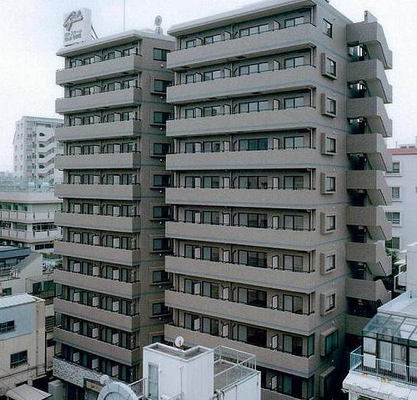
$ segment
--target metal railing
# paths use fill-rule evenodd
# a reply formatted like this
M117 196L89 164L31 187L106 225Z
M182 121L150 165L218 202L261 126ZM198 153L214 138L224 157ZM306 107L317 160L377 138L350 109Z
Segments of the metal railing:
M395 363L389 360L379 359L375 356L370 354L362 354L362 347L359 347L350 354L350 370L357 371L376 376L387 378L392 380L406 383L417 386L417 367L411 367L405 364Z

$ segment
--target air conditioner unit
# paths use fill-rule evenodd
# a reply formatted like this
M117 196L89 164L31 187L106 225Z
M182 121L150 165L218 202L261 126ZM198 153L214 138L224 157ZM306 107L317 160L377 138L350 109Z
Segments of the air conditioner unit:
M77 273L79 273L81 268L80 267L80 263L78 262L74 262L73 267L73 271Z
M112 344L117 345L119 342L119 335L120 334L116 333L112 335Z
M112 367L111 373L113 377L116 376L118 376L119 372L119 367L120 366L116 365Z
M222 337L227 338L229 335L229 326L230 325L227 324L223 325L222 330Z
M92 338L98 338L99 334L99 331L97 327L96 327L92 329Z
M97 235L96 234L93 238L93 245L98 246L100 245L100 237Z
M72 325L72 330L74 333L78 333L80 330L80 322L74 322L73 327Z
M74 207L74 212L76 213L80 213L81 209L81 208L80 204L75 204Z
M92 299L92 306L94 307L98 307L99 305L99 298L98 296L94 296Z
M99 361L98 358L95 358L91 360L92 369L95 370L97 370L99 365Z
M81 241L81 235L79 233L75 233L73 236L75 244L76 243L80 243Z
M114 206L113 209L113 215L117 217L120 216L120 207L116 206Z
M120 274L120 270L118 269L114 269L112 272L112 279L115 280L119 280Z
M113 247L116 248L120 248L120 238L113 238Z
M80 292L75 292L73 297L73 301L75 302L79 302L80 300Z
M119 311L119 301L115 301L114 303L113 301L112 307L112 311L117 312Z
M75 352L74 354L73 352L72 361L75 362L79 362L80 357L80 353L79 352Z
M95 265L93 267L93 276L99 276L100 272L100 270L99 266Z
M93 212L96 216L97 215L100 213L100 207L98 205L94 205L93 208Z

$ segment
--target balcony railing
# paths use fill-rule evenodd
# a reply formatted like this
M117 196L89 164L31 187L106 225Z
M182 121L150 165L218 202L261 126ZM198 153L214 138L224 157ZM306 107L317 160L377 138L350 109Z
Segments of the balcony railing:
M138 85L131 85L133 86L126 87L122 87L117 89L109 90L105 90L101 88L93 93L86 93L75 95L70 95L60 98L56 99L58 100L69 99L81 97L92 96L103 93L108 93L115 92L132 89L140 89L142 88Z
M198 83L214 81L219 80L242 77L246 76L262 74L268 72L272 72L295 69L301 67L309 66L315 68L317 67L312 63L305 63L298 65L292 66L290 67L280 66L276 68L272 67L265 70L252 72L247 74L236 72L231 72L231 76L223 76L211 79L205 79L203 74L201 74L201 80L194 80L191 82L179 82L173 86L180 86L194 84ZM195 74L199 74L198 72Z
M227 37L223 37L219 40L209 43L205 43L203 38L195 38L201 40L201 43L197 43L193 46L188 47L184 47L180 46L179 50L189 50L195 47L199 47L211 45L221 42L239 39L249 37L247 36L261 35L275 31L278 31L298 27L302 25L308 25L317 26L310 21L307 22L299 23L291 26L271 28L267 30L249 34L240 36L239 31L234 33L228 32L224 32L231 36Z
M284 190L291 191L312 190L316 190L315 186L306 185L294 187L286 187L282 185L275 187L269 185L265 187L239 187L239 185L232 184L228 186L222 185L217 186L219 187L201 187L181 185L174 188L179 189L197 189L222 190L226 189L241 190Z
M379 359L370 354L362 354L362 347L359 347L350 354L350 370L385 378L417 386L417 367L413 367L403 364L395 363L389 360Z
M299 146L299 145L292 147L287 147L282 144L277 145L279 146L269 146L262 148L257 149L243 150L235 147L230 149L226 150L222 148L217 151L191 151L177 150L169 153L166 155L177 154L206 154L227 153L244 153L260 151L296 151L302 149L311 149L316 151L317 147L313 145L307 145Z

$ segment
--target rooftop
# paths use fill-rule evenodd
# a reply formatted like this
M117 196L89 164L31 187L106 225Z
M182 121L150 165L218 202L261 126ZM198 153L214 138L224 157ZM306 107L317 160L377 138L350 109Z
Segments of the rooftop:
M176 39L170 36L158 34L151 30L129 30L129 31L107 36L94 40L83 43L61 48L57 53L58 56L70 56L79 54L85 52L98 50L106 47L124 44L136 39L142 39L144 38L158 40L163 40L172 42Z
M34 297L26 293L25 294L21 294L8 296L0 297L0 309L2 309L21 305L33 303L37 301L37 298Z
M284 12L303 7L310 7L319 4L326 5L332 8L334 14L346 21L347 24L352 22L342 14L328 4L326 0L265 0L263 1L258 1L246 6L241 7L233 10L194 20L184 23L173 25L168 31L168 33L176 36L188 34L197 31L203 27L205 29L210 29L222 26L231 21L236 22L243 21L254 18L259 18L270 14L275 9L279 8L279 12Z
M394 148L388 149L391 154L394 155L417 155L417 147L408 147L406 148Z

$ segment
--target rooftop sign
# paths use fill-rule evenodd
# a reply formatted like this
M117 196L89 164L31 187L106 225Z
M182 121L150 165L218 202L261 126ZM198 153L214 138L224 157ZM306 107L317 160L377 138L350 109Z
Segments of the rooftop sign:
M91 9L82 8L77 10L72 11L64 15L64 23L63 21L64 35L63 39L64 43L64 46L67 46L92 40L92 32Z

